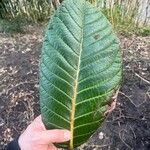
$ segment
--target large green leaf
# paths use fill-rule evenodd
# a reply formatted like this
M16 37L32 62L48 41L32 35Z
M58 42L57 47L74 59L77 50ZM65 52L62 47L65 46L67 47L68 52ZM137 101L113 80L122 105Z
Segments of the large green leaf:
M113 32L111 25L103 14L91 4L83 0L65 0L55 13L49 24L44 41L40 69L40 98L41 110L44 123L47 129L60 128L64 128L70 130L72 135L70 142L61 144L59 146L71 149L80 145L86 141L96 130L101 125L105 118L104 112L106 111L106 107L112 95L119 86L120 82L121 82L122 68L121 54L119 46L119 40Z

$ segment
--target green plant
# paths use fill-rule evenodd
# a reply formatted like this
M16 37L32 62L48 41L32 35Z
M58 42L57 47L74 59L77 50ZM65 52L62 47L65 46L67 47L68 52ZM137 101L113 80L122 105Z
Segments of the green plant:
M137 23L140 8L139 7L139 1L137 0L125 0L127 1L121 0L87 0L95 6L96 6L105 14L108 19L112 24L114 30L120 34L129 35L134 34L143 35L143 32L141 32L141 28L138 27L138 21ZM26 21L33 22L31 23L36 23L47 22L50 18L54 11L54 7L57 7L59 3L60 3L64 0L1 0L0 3L0 18L12 20L18 18L18 16L22 18ZM143 24L142 28L143 27L147 26L147 24ZM145 18L145 22L147 21L146 16Z
M13 33L23 33L24 31L23 30L23 26L26 24L23 19L22 19L18 17L19 18L15 18L12 20L1 19L0 22L0 32Z
M115 1L111 0L106 2L107 4L104 5L104 2L99 4L98 7L106 16L110 22L111 22L113 27L116 32L125 34L136 33L137 29L138 30L135 22L138 12L139 7L137 2L135 1L137 0L130 1L132 0L127 0L126 4L125 2L121 0L117 0Z
M110 24L104 15L90 3L83 0L65 0L59 8L57 9L48 26L43 46L42 55L40 66L40 102L43 121L47 129L64 128L71 131L71 138L70 142L58 144L58 146L70 149L71 150L85 142L97 129L101 125L105 118L106 107L115 91L119 88L122 76L122 62L119 41L112 29Z
M143 36L150 36L150 27L142 27L144 28L139 28L136 33L136 34L140 36L140 35Z
M35 23L43 21L48 20L50 15L51 15L51 4L49 0L1 0L0 3L0 17L4 19L13 19L18 17L19 16L29 21L35 22Z

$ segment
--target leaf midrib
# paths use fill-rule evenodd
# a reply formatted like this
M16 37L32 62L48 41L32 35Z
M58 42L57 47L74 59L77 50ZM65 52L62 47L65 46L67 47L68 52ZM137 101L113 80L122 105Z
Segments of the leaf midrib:
M78 59L77 71L76 78L74 82L73 95L72 102L72 106L71 111L72 109L70 119L70 130L71 134L70 145L70 150L73 150L74 146L74 140L73 142L74 136L74 124L75 118L76 104L77 92L78 94L77 90L78 92L78 83L80 70L81 58L82 53L83 49L83 36L84 20L84 10L83 10L82 14L83 18L82 23L81 33L82 37L81 38L80 51ZM84 8L84 6L82 7Z

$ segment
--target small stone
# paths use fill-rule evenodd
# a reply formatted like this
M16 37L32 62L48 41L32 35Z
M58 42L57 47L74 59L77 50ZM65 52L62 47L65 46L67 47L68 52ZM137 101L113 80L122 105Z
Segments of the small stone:
M5 123L5 122L1 117L0 119L0 127L4 125Z
M39 85L37 84L36 83L34 87L36 88L39 88Z
M10 139L10 141L13 141L14 140L11 136Z
M11 132L10 128L7 128L7 132Z
M104 137L104 134L105 133L101 132L99 134L99 138L101 141Z

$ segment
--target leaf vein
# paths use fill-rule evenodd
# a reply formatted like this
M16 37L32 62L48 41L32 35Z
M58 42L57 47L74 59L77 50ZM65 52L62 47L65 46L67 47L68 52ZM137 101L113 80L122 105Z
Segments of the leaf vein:
M82 104L86 102L88 102L94 99L102 97L108 94L109 93L111 93L114 89L113 87L112 89L103 94L98 95L94 97L86 99L80 102L76 103L76 106Z
M67 123L70 124L70 121L63 117L57 113L48 108L45 104L43 107L44 107L48 110L47 111L52 113L60 118ZM46 113L46 112L45 111L45 113Z
M104 47L94 52L89 54L90 55L87 55L81 59L85 61L90 58L94 58L92 57L100 53L101 52L103 52L107 50L112 47L113 43L114 43L114 39L111 41L109 41L111 42Z
M92 131L85 134L80 134L76 136L73 137L76 138L89 135L93 134L95 131L95 130Z
M67 7L64 6L64 7L67 11L70 17L76 25L80 28L82 28L74 18L69 12Z
M63 129L65 128L58 125L54 124L56 123L48 122L47 125L48 123L51 127L51 125L54 126L59 129Z
M102 120L96 120L96 121L84 124L77 126L73 129L75 129L79 128L90 125L95 124L101 121Z
M101 73L108 69L113 65L116 60L117 54L119 53L117 53L115 57L114 56L114 60L113 58L112 60L109 65L108 65L99 72L98 72L94 75L96 76ZM90 78L93 77L93 74L90 75L83 79L79 81L79 85L80 84L84 81L85 81ZM82 70L84 69L86 68L82 68ZM118 52L119 52L119 51L118 50Z
M108 27L110 26L107 25L103 27L85 36L85 38L92 36L96 35L95 34L100 32L104 30ZM111 33L113 31L108 32ZM94 41L97 42L99 40ZM100 39L102 39L101 37Z
M42 84L39 86L41 86L48 96L48 97L53 99L54 101L58 103L62 106L66 108L67 110L71 112L70 108L65 105L58 100L52 96L48 94L48 90L47 92L46 90Z
M89 112L85 114L81 115L77 117L75 117L75 121L76 120L83 117L87 116L95 112L96 111L93 111Z
M98 40L94 41L94 42L89 44L89 45L86 46L88 47L94 45L96 43L100 42L101 41L107 37L108 39L108 35L109 37L112 33L112 31L109 32Z
M79 39L78 41L77 37L75 37L75 36L71 31L65 24L64 21L57 16L54 16L59 19L59 21L63 24L66 29L67 29L68 33L70 33L73 38L79 43Z
M65 62L67 64L74 70L75 70L77 69L73 67L63 56L60 52L56 51L53 52L58 52L59 55ZM51 57L47 52L45 49L45 54L49 57L47 58L51 58ZM57 55L56 54L56 56L57 56Z
M44 64L44 65L50 73L53 73L51 74L63 81L70 86L73 87L73 85L72 85L66 80L62 78L56 74L51 71L50 70L48 66L46 65L44 61L41 63ZM42 72L43 72L43 71L42 70Z
M106 84L105 83L110 81L114 78L120 73L120 69L118 69L117 73L112 77L106 79L101 82L97 81L99 83L97 84L96 84L85 89L78 91L78 94L82 94L81 93L86 91L89 90L90 90L96 87L97 88L101 86L102 84Z
M103 17L101 15L100 17L98 16L99 17L94 20L85 24L85 26L88 26L97 22Z
M61 89L59 88L51 82L50 81L46 75L42 72L42 74L45 78L46 80L50 82L50 83L47 84L51 85L59 91L66 96L71 100L72 98Z

